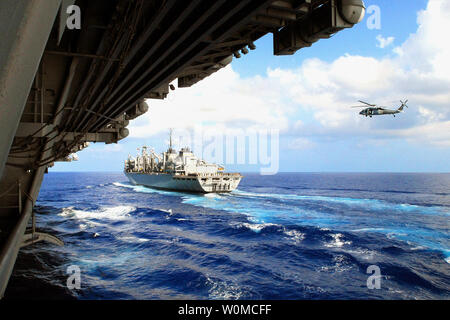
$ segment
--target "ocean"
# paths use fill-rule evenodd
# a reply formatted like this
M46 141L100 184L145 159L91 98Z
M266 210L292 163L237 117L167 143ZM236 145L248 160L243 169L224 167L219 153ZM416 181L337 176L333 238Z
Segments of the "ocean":
M21 250L5 295L6 299L38 298L57 299L450 299L450 174L368 173L282 173L272 176L263 176L253 173L246 173L238 189L230 194L211 194L203 195L154 190L141 186L130 185L122 173L50 173L45 177L35 209L38 230L57 236L65 242L64 248L47 243L39 243ZM79 269L80 289L66 287L70 265Z

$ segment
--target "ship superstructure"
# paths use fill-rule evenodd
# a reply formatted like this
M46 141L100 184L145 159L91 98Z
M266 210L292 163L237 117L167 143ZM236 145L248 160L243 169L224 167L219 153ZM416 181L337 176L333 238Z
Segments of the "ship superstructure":
M162 189L192 192L209 193L230 192L237 188L243 176L238 173L228 173L224 172L224 167L206 161L198 158L193 153L188 147L182 148L177 152L172 146L172 139L170 139L170 144L168 150L159 155L153 150L143 145L141 153L135 157L129 156L125 163L124 173L133 184L138 185L142 185L153 188Z

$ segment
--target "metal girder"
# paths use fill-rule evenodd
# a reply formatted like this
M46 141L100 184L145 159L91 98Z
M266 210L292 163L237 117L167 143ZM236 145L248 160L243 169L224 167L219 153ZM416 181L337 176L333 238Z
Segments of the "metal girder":
M169 41L168 38L171 33L179 27L179 22L176 22L179 19L183 20L189 15L200 2L199 0L189 2L189 4L180 14L175 20L175 24L173 21L169 28L165 30L161 37L157 40L140 60L126 75L124 79L119 84L105 99L104 103L106 104L107 102L112 100L115 96L137 73L142 71L142 67L157 50L161 50L161 46L165 41ZM107 86L92 104L92 108L95 108L103 98L108 90ZM110 111L115 105L111 105L105 110L101 110L100 112L106 113ZM160 61L161 60L152 61L153 66L157 66ZM214 7L221 3L223 1L216 1ZM129 92L129 88L135 86L132 83L125 92ZM172 48L177 43L179 43L180 39L177 39L176 43L172 44ZM76 130L80 129L80 126L75 128ZM199 19L201 22L205 17ZM118 99L123 96L122 94ZM195 22L199 24L199 21Z
M150 69L148 69L139 77L134 86L128 88L115 102L111 104L108 110L114 109L119 111L126 110L130 107L150 90L159 83L168 82L174 78L176 74L186 67L189 62L205 53L210 47L224 40L226 36L234 32L240 26L232 21L238 19L240 13L244 18L241 22L246 22L250 20L253 13L265 8L269 5L269 1L260 1L256 2L248 1L240 1L236 6L232 8L218 19L206 30L202 29L196 37L195 41L189 43L187 47L183 47L182 53L177 55L177 58L172 60L154 74L149 81L146 81L143 85L139 83L153 71L158 62L162 61L165 57L160 57L153 65ZM128 99L122 100L129 92L135 88L136 84L140 84L140 88L134 91ZM192 33L181 35L177 43L185 39L189 36L193 37ZM92 128L98 129L105 125L105 121L101 121ZM204 41L206 34L213 40L209 43ZM202 24L197 23L198 27ZM117 115L116 111L113 115ZM176 43L171 46L176 46Z
M81 57L93 59L107 60L112 61L120 61L120 59L116 59L110 58L103 56L92 54L81 53L65 52L51 50L47 50L43 53L47 54L56 55L60 55L74 57Z
M68 132L64 134L63 140L66 141L73 141L78 137L83 136L77 140L80 142L103 142L108 144L110 143L114 143L120 140L118 136L118 132L104 132L88 133L72 132Z
M23 240L21 247L23 247L31 245L38 242L45 241L52 243L59 246L64 246L64 242L56 237L46 233L36 232L32 232L34 233L28 233L24 235Z
M25 205L20 217L19 221L11 232L0 256L0 297L2 297L11 273L19 250L22 244L22 238L33 210L34 202L38 195L44 174L48 166L41 165L35 171L30 190L28 190L28 196L25 201ZM66 81L58 102L57 108L55 111L55 117L52 125L57 126L61 119L61 113L59 112L65 105L76 70L78 64L79 58L75 57L72 61ZM44 151L41 155L40 160L46 159L52 155L52 148L51 148L55 141L54 139L48 139L44 147ZM43 3L38 1L40 5L39 8L43 7ZM59 3L57 5L55 9L58 9ZM32 82L33 75L30 76ZM41 56L44 48L42 47ZM30 89L28 88L28 93Z
M0 53L0 128L2 128L2 134L0 138L0 178L2 177L5 164L18 125L37 70L47 41L62 0L49 0L45 1L33 0L1 0L0 5L0 26L3 31Z
M16 132L15 137L20 138L24 138L32 135L32 136L36 138L40 138L47 135L53 131L54 127L54 126L50 124L44 126L40 123L20 122Z
M23 241L23 236L32 213L34 202L38 195L44 174L46 168L42 167L35 171L30 189L28 193L29 197L26 198L24 207L18 221L10 232L6 242L3 247L0 256L0 298L2 298L15 263L18 253Z

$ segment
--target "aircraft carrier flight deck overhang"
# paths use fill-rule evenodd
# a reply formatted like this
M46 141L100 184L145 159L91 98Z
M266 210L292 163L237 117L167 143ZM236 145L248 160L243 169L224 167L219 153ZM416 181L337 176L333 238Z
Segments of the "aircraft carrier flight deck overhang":
M127 136L129 121L148 111L147 99L164 99L169 94L171 82L177 79L179 88L188 87L229 64L233 58L238 58L255 49L254 41L269 33L273 33L275 55L290 55L361 21L364 15L364 6L362 0L286 0L282 1L244 0L109 0L1 0L0 5L0 25L2 33L2 45L0 49L0 210L0 297L3 295L20 248L43 240L61 244L55 237L36 231L33 210L44 175L56 161L72 161L74 153L88 146L89 142L116 143ZM76 22L78 13L81 23L78 29Z

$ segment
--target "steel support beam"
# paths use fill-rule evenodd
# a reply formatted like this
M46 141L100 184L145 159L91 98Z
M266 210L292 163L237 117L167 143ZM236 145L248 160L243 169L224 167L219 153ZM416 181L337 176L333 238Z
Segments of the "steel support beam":
M5 245L4 246L0 255L0 299L3 295L16 260L18 252L23 243L23 239L27 224L32 214L34 203L38 195L44 174L48 166L39 166L34 172L33 180L30 188L27 194L29 195L26 199L25 205L19 219L9 236ZM79 61L78 57L73 58L65 84L61 94L55 114L58 114L53 121L53 126L57 126L61 119L61 115L59 112L65 105ZM41 161L50 156L52 152L51 148L55 141L50 139L48 139L43 150L47 150L41 154Z
M17 223L10 233L6 242L4 245L0 254L0 300L3 296L15 263L19 249L22 245L23 238L27 225L32 213L34 202L38 195L45 171L45 167L41 167L35 171L31 187L25 202L24 208Z
M269 1L240 1L236 6L225 14L205 31L202 29L201 34L197 36L197 40L192 42L187 47L183 46L183 53L176 55L176 59L169 59L169 62L164 67L159 69L153 76L149 77L149 74L155 69L153 66L143 72L138 79L121 94L108 108L105 112L112 112L114 118L121 112L125 112L130 108L153 87L157 85L156 83L166 83L174 78L177 72L188 66L188 62L193 60L206 53L208 49L219 43L235 31L240 26L237 24L233 24L232 21L238 14L244 18L240 21L249 21L253 15L259 11L268 7L270 3ZM100 118L92 127L88 128L90 132L92 129L97 130L103 127L107 122ZM213 40L207 45L205 45L205 36L208 32ZM188 35L184 34L171 46L173 47L179 42L184 40ZM153 62L156 65L164 59L163 55ZM151 78L144 83L141 82L147 77ZM139 89L135 88L139 85ZM173 48L171 51L177 49Z
M1 0L0 5L0 28L2 32L2 44L0 48L0 127L2 131L0 138L0 179L3 175L3 172L10 148L21 117L37 70L45 47L60 6L62 0Z

